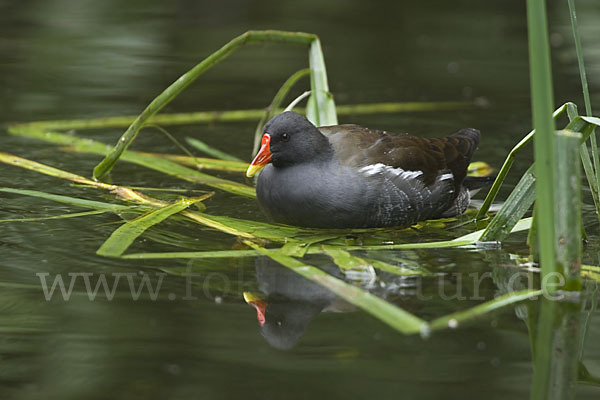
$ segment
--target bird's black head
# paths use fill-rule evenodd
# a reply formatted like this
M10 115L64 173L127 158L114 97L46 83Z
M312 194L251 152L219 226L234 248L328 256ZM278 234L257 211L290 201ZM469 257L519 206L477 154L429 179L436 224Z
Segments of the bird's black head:
M272 162L275 167L283 167L301 163L318 159L325 159L331 156L332 148L327 138L309 121L303 116L294 112L286 111L272 118L265 126L265 136L267 133L270 137L269 149L272 154Z

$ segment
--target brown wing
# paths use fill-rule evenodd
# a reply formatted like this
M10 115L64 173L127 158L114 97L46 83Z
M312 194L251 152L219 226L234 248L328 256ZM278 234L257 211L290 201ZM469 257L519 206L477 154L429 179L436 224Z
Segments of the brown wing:
M473 153L479 144L480 134L477 130L470 128L463 129L452 135L441 138L423 138L402 134L393 134L383 131L373 130L355 125L335 125L337 126L320 127L319 130L330 140L340 161L345 164L360 167L380 163L409 171L423 171L424 183L429 184L435 181L440 172L449 170L454 176L455 185L459 186L465 177Z

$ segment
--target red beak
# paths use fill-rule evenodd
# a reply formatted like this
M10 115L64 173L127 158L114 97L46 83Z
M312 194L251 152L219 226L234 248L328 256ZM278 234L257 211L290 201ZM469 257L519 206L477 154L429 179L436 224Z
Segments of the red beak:
M263 168L271 161L272 155L270 151L270 142L271 138L269 134L265 133L262 138L260 150L251 163L247 171L246 176L251 177L257 172Z
M260 326L264 325L266 321L266 309L267 303L260 298L259 295L249 292L244 292L243 295L244 298L247 303L255 308L257 315L257 319Z

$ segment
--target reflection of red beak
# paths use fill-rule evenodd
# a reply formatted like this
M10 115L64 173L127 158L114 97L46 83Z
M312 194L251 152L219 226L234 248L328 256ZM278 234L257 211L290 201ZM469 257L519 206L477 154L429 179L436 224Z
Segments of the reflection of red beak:
M265 317L267 303L259 298L258 296L250 292L244 292L243 294L244 298L247 303L255 308L257 313L257 319L260 326L264 326L266 319L266 315Z
M271 161L272 155L270 151L270 142L271 138L269 134L265 133L262 138L261 147L258 153L250 165L247 171L246 176L251 177L257 172L263 168Z

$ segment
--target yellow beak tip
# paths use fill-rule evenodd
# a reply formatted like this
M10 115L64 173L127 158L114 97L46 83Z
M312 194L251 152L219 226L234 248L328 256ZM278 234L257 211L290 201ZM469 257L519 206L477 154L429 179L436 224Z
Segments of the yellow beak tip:
M259 171L263 168L264 168L264 165L250 165L247 170L246 173L246 177L250 178L251 177L252 177Z
M243 292L243 296L246 303L250 303L254 301L261 300L261 298L257 293L247 292Z

